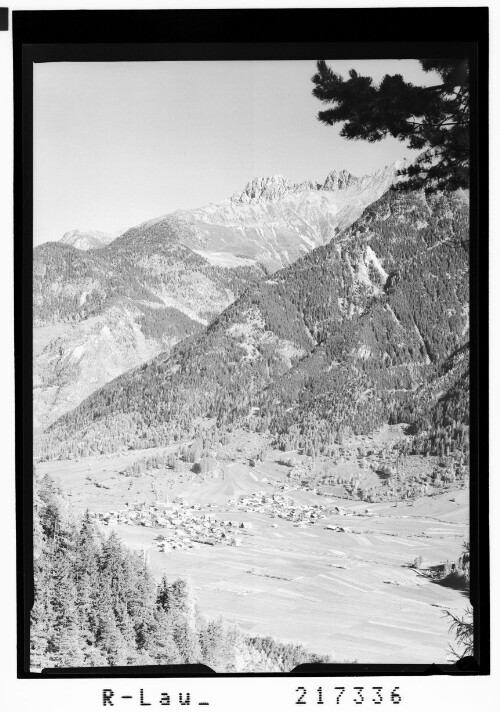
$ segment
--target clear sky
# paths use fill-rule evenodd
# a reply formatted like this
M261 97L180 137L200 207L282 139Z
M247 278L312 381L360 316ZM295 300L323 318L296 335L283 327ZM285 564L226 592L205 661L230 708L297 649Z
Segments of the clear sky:
M374 144L340 138L340 125L326 127L315 119L323 105L311 95L315 61L49 63L34 65L34 243L60 239L64 232L77 228L114 232L180 208L197 207L221 200L242 189L251 178L279 173L298 182L309 178L320 181L333 169L346 169L359 177L405 156L411 159L414 154L402 143L390 138ZM409 81L431 85L436 78L423 72L417 60L333 61L328 63L344 77L351 67L378 80L386 73L400 72Z

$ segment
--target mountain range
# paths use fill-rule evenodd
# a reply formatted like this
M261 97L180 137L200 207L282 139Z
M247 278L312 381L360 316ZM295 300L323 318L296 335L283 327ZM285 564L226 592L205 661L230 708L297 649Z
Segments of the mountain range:
M254 179L242 191L219 203L192 210L180 210L144 223L116 235L76 230L65 234L59 242L44 243L34 249L34 427L42 430L110 380L162 352L168 351L177 342L202 330L241 295L267 276L332 240L351 224L396 181L399 163L358 179L345 171L331 172L321 184L308 181L298 184L278 176Z
M363 209L361 216L300 258L270 274L249 276L236 298L202 328L164 352L106 384L48 427L40 451L45 457L61 457L164 444L199 435L201 425L216 424L217 433L242 425L271 433L282 449L301 447L306 454L329 453L346 432L366 433L385 423L407 423L419 453L448 454L456 448L465 448L468 438L468 313L469 305L468 196L462 191L451 193L403 192L389 189ZM244 205L265 201L267 210L305 192L297 186L273 182L273 197L263 195L269 187L262 181L245 190ZM260 247L251 246L244 258L253 259L263 254L260 268L269 272L270 264ZM335 188L333 195L351 190L348 176ZM135 236L144 244L144 232L129 233L112 245ZM312 186L305 191L321 197L325 190ZM159 221L164 231L172 217ZM224 241L215 239L219 253ZM187 241L194 237L188 228ZM241 195L232 200L240 205Z
M187 246L215 265L227 267L258 263L270 273L291 263L313 249L330 241L336 234L359 218L366 207L380 197L397 179L397 171L403 166L400 162L358 179L345 171L332 171L321 185L310 181L297 184L279 175L255 179L249 182L242 191L219 203L192 210L179 210L169 215L146 222L125 233L139 236L145 240L160 233L174 220L185 227L181 240Z

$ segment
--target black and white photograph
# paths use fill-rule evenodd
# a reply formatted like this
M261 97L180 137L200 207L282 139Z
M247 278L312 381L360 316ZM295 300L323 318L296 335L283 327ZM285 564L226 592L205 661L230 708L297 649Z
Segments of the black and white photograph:
M469 73L462 59L361 60L208 62L43 63L34 67L33 381L35 602L30 623L32 668L202 663L219 672L286 672L305 662L440 663L471 655L473 634L469 592Z
M311 44L311 50L217 48L139 51L81 46L59 57L48 40L40 55L22 57L23 153L16 156L25 218L18 215L17 266L24 271L18 287L17 383L17 453L18 545L26 552L22 570L25 674L114 672L189 669L239 676L356 668L484 674L488 663L488 567L478 570L488 557L488 469L478 456L479 437L487 444L487 407L479 409L479 287L482 254L487 268L488 241L479 189L477 56L466 43L414 45ZM293 701L305 705L306 687L298 687ZM391 706L402 701L392 687Z

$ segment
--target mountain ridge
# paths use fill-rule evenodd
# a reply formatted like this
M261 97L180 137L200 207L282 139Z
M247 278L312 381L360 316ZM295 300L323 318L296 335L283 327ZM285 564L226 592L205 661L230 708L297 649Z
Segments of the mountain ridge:
M248 182L249 192L260 193L260 198L241 202L230 197L221 203L188 211L178 210L124 231L105 245L96 243L101 233L68 232L62 241L42 244L34 249L34 337L35 427L42 429L106 382L198 331L230 304L245 288L333 239L395 180L397 166L390 166L360 180L343 171L329 173L322 185L307 182L299 184L277 177Z
M101 249L125 234L130 230L136 230L159 222L172 215L182 215L194 211L207 211L216 206L230 201L236 203L253 203L275 201L280 199L289 194L311 191L335 192L354 186L365 186L383 176L389 173L394 180L398 180L397 175L398 170L406 163L406 158L361 177L356 177L344 169L330 171L322 183L307 179L299 183L286 178L279 174L256 177L250 180L242 190L233 194L230 198L198 208L176 210L154 219L141 222L134 227L111 232L78 228L68 231L60 238L59 242L82 250Z
M131 241L125 242L117 250L114 242L99 250L82 251L68 245L48 243L35 249L33 287L34 348L34 428L42 428L78 403L90 393L118 375L172 346L180 339L197 332L230 303L247 285L263 276L264 272L255 265L226 270L214 266L184 246L162 241L145 245Z
M366 207L380 197L391 185L400 180L398 173L403 163L397 162L359 179L344 171L331 171L322 185L309 181L297 183L278 175L250 180L242 191L220 202L188 210L179 210L143 223L127 231L124 235L140 235L146 240L151 233L156 234L173 221L184 225L185 233L184 244L194 250L213 263L229 267L239 264L238 260L247 260L248 264L259 262L269 273L292 263L312 249L328 242L358 218Z
M428 418L429 397L412 411L413 390L436 379L442 364L468 341L467 201L460 194L406 194L390 191L364 211L363 217L342 233L342 239L320 246L301 259L246 290L202 332L177 344L170 353L158 356L95 393L48 429L45 451L51 453L100 451L170 442L182 437L194 437L200 419L215 418L222 430L233 427L242 418L263 430L270 428L281 447L294 445L305 448L330 448L340 435L339 427L363 432L389 421L393 413L406 411L414 422Z

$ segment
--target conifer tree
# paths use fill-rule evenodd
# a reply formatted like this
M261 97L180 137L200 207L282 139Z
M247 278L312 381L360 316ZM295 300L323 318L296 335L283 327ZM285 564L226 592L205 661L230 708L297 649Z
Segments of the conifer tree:
M77 595L79 603L80 627L88 645L95 643L94 632L97 627L97 617L96 602L100 585L99 566L99 545L93 523L87 510L82 520L78 533L75 551L75 582Z
M194 598L189 583L179 578L169 585L165 576L160 585L158 595L158 602L164 611L171 615L173 627L173 636L183 663L194 663L200 661L201 653L196 627L196 610Z
M389 135L406 142L410 148L423 150L416 162L405 171L409 179L400 183L400 188L413 189L423 187L441 189L467 188L469 184L469 70L467 61L460 59L428 59L419 61L425 72L437 72L441 82L432 86L417 86L404 80L401 74L385 75L379 85L375 85L371 77L362 76L352 68L346 81L322 60L317 62L317 73L311 78L314 84L313 95L325 104L334 104L331 108L319 112L318 119L327 125L343 123L340 135L348 139L363 139L374 143Z
M203 622L200 628L200 647L203 662L214 670L233 669L236 661L236 656L237 644L239 636L237 630L233 627L225 626L221 618L215 621Z
M181 655L174 638L174 628L172 616L166 613L164 609L158 606L154 613L155 624L152 629L147 641L147 649L158 665L177 664L183 662Z

